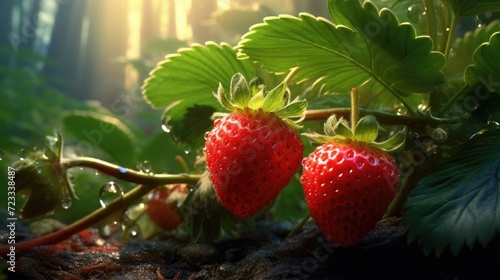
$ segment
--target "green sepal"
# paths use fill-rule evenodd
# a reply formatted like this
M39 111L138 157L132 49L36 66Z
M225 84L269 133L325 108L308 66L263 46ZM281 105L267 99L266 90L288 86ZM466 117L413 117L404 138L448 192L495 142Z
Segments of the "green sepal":
M226 93L222 84L219 85L218 91L214 95L222 106L233 112L235 111L249 109L254 112L261 110L266 113L273 113L295 128L301 128L297 123L303 120L305 111L308 105L306 100L300 100L297 98L291 102L290 93L285 82L281 83L267 93L265 87L262 83L262 78L257 76L248 83L242 74L238 73L232 76L230 84L230 93Z
M363 142L387 152L391 152L401 148L405 142L405 131L400 131L389 139L382 142L375 142L378 135L378 129L379 125L374 116L368 115L360 119L354 128L354 132L347 121L342 118L337 118L334 114L325 121L324 127L325 135L314 133L303 133L302 135L310 139L315 142L322 143L326 143L338 141L352 141Z
M378 133L378 124L375 117L371 115L369 115L360 119L356 125L354 129L354 140L358 141L363 142L371 143L376 140Z
M289 104L281 109L274 112L277 116L284 118L298 118L302 121L303 115L303 114L307 108L308 104L306 100L298 100Z
M238 73L231 78L230 87L230 94L232 102L234 102L235 107L242 109L246 106L251 99L252 98L252 94L250 90L249 86L246 80L242 74Z
M400 131L387 140L382 142L372 142L371 144L376 147L384 151L389 152L393 152L403 147L405 143L406 137L406 131Z
M19 211L19 218L24 219L29 219L52 214L64 203L70 203L72 199L78 199L74 191L72 183L70 181L70 175L68 171L61 163L61 157L63 141L60 134L56 132L56 136L47 136L44 151L36 151L29 154L25 159L14 162L12 166L16 171L16 190L18 194L24 197L25 201Z
M236 110L236 106L227 98L226 93L222 84L220 83L216 94L215 92L214 95L217 99L220 104L227 109L231 111Z
M248 107L253 110L257 110L263 107L265 97L264 94L264 89L262 89L253 96L249 101L247 105L247 107Z
M288 102L289 104L289 94L286 87L285 83L282 83L273 89L265 96L262 107L264 111L269 112L274 112L284 107Z

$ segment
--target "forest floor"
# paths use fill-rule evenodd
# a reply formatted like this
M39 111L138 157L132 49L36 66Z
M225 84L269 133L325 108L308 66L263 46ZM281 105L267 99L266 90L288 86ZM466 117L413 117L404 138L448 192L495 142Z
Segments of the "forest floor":
M81 279L229 279L233 280L262 279L446 279L452 280L473 279L498 279L500 259L500 242L498 238L486 248L464 249L457 257L445 252L441 257L423 255L420 245L415 243L408 245L406 241L406 229L393 220L383 221L357 246L349 248L342 248L326 240L313 222L308 222L300 232L291 238L286 238L293 225L289 223L273 224L265 220L257 222L254 230L250 232L243 232L237 237L223 239L212 244L192 244L187 238L177 237L158 236L152 240L135 240L126 244L115 238L104 240L93 230L86 230L59 244L33 248L16 259L16 273L5 273L8 279L64 279L68 280Z

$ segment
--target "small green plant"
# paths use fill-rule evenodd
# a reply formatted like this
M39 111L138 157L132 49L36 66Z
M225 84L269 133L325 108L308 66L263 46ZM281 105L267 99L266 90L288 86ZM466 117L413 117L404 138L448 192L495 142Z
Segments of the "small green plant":
M235 224L241 223L250 228L255 219L292 213L291 205L304 205L293 218L301 217L309 218L309 210L304 202L306 197L313 218L330 239L350 247L360 241L381 217L400 217L403 224L408 226L408 242L419 241L425 252L439 255L448 249L457 255L463 246L487 245L500 232L500 130L496 120L500 119L500 21L481 23L478 16L500 10L499 1L477 0L415 1L405 0L381 1L328 0L329 20L309 14L273 16L250 28L236 46L209 42L204 45L195 44L170 55L155 68L143 85L143 97L152 107L163 109L163 127L176 142L199 156L196 171L174 175L138 171L91 158L61 158L62 140L49 140L45 152L31 155L26 161L14 164L24 188L31 191L22 212L31 217L54 211L60 204L59 193L73 194L72 184L65 180L69 168L84 166L93 168L121 180L140 185L59 233L26 242L23 248L57 241L119 211L135 210L131 205L159 185L186 184L192 191L177 204L185 226L194 241L210 242L225 233L231 234L237 231ZM289 148L275 150L279 159L271 164L263 161L274 161L272 145L251 145L252 139L271 135L276 127L268 124L269 119L302 134L303 157L307 157L316 147L306 136L329 142L337 142L346 162L342 166L333 164L311 174L311 160L304 162L304 170L292 164L285 172L277 165L298 162L293 155L302 149L291 142L300 139L273 133L274 144ZM365 179L361 187L349 173L349 150L366 157L369 165L371 146L356 142L367 142L376 147L373 158L374 176L381 175L375 187ZM315 203L313 191L304 195L299 182L307 189L325 188L328 194L335 187L348 194ZM38 190L29 180L38 180L55 198L42 207L35 208ZM475 18L473 29L461 35L457 28L464 19ZM231 119L227 109L240 116L245 112L257 118L265 128L253 124L254 119ZM53 169L42 173L65 184L45 183L36 167ZM263 187L272 188L272 194L262 197L255 191ZM146 226L139 212L134 226ZM351 107L349 93L354 89L356 96ZM338 180L321 173L342 174ZM349 202L353 208L360 203L367 204L356 210L348 209ZM325 215L324 209L333 209L332 200L339 206ZM294 117L296 122L282 121L281 117ZM326 136L317 135L325 123ZM385 194L377 195L376 187L382 188ZM379 148L387 149L391 156L381 152ZM278 176L286 177L285 187ZM367 217L368 211L376 212L375 216ZM332 222L325 220L331 213ZM277 181L276 186L265 185ZM326 161L321 154L318 160Z

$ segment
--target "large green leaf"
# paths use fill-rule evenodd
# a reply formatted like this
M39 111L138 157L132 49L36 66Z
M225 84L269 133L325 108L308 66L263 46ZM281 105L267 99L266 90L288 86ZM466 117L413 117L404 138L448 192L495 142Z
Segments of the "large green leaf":
M379 12L372 3L366 2L363 7L358 1L329 1L330 12L337 26L322 18L317 18L305 13L300 14L298 18L290 16L269 17L265 19L265 23L253 26L250 32L245 35L240 43L240 57L247 56L261 64L267 69L274 72L286 72L293 68L297 68L294 74L294 81L298 82L309 79L317 80L324 84L327 92L349 92L352 87L368 86L373 90L373 94L384 92L390 92L401 100L412 93L427 93L444 82L443 68L445 63L444 55L432 51L433 44L429 37L416 37L414 28L409 24L400 24L394 14L386 9Z
M496 11L500 11L500 2L497 0L450 0L455 15L460 16L472 16L482 14L487 12Z
M76 146L83 153L82 156L91 156L96 154L93 147L97 147L111 156L119 164L126 166L131 166L135 165L136 153L135 137L128 127L117 118L93 112L79 111L74 111L63 117L64 130L80 140Z
M212 96L212 92L216 91L220 82L227 90L231 77L236 73L242 73L246 78L250 79L255 76L255 68L250 61L237 59L235 50L230 46L224 43L220 45L210 42L205 45L194 44L191 48L180 49L178 53L169 55L151 72L150 76L145 82L143 86L143 93L146 100L155 108L167 107L174 102L190 97L195 97L198 101L211 100L213 105L218 102Z
M500 32L496 32L490 38L489 42L483 44L474 52L473 59L474 64L466 68L465 75L465 80L467 84L473 86L478 84L482 84L491 92L495 92L500 93Z
M191 122L185 120L189 109L195 104L205 109L212 107L214 111L223 109L212 94L217 91L220 82L227 91L232 76L239 72L249 80L256 75L256 67L250 60L237 60L236 51L230 46L224 43L220 45L210 42L205 45L194 44L191 48L180 49L178 53L169 55L150 73L150 77L146 80L142 88L144 97L154 108L166 107L165 118L170 122L166 125L171 127L172 133L178 136L176 140L193 145L199 144L199 140L203 135L204 131L196 133L184 133L191 128L178 125ZM204 114L202 118L199 123L207 123L208 118ZM187 134L187 138L182 137Z
M500 231L500 130L496 129L475 137L460 147L456 153L433 168L428 175L419 182L416 188L411 191L409 200L404 205L406 211L403 217L403 222L410 225L408 236L409 241L417 240L423 243L423 250L428 253L434 250L438 256L449 246L452 252L457 254L465 243L472 248L477 240L484 246L493 239L494 235Z

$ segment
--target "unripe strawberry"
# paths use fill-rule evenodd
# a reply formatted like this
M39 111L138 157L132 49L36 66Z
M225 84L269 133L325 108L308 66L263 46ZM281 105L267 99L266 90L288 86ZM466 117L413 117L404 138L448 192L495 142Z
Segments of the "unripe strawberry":
M205 153L208 170L217 195L223 206L236 216L244 218L254 215L273 200L288 183L300 167L304 147L292 123L283 118L292 117L300 117L307 106L306 102L296 101L289 103L288 94L284 85L280 85L265 95L263 89L252 93L251 89L241 75L235 75L231 82L231 94L228 99L220 86L218 96L219 102L234 112L227 116L214 122L214 129L206 135Z

